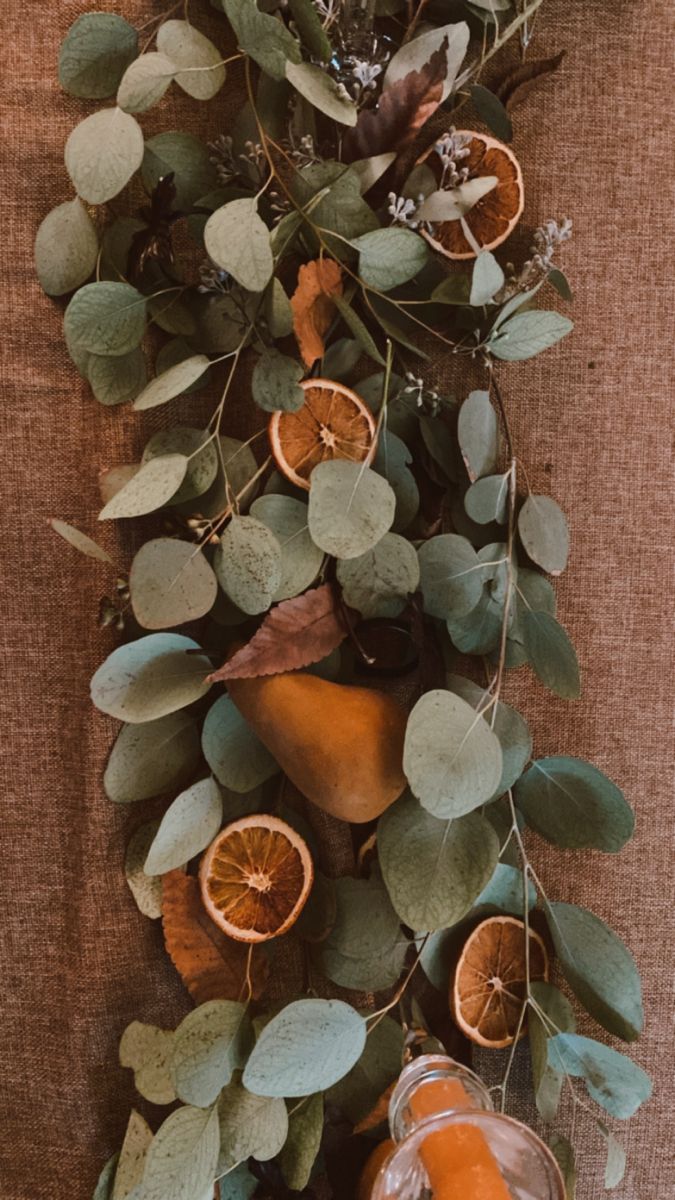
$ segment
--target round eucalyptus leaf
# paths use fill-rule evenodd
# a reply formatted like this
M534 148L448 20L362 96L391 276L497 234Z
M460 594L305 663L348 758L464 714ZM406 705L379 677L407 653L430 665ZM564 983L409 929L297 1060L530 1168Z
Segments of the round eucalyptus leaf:
M175 207L183 210L190 209L201 196L205 196L218 185L218 177L207 146L192 134L176 131L165 131L146 140L141 169L141 175L147 190L151 192L165 175L173 173L176 192Z
M215 441L207 431L187 426L174 426L158 432L151 437L143 450L143 462L148 462L159 457L177 454L184 455L187 460L187 466L184 478L179 488L170 498L171 506L183 504L202 496L210 488L218 473L219 459Z
M192 639L175 633L155 633L123 645L113 651L95 673L91 682L91 698L97 708L120 720L135 724L151 721L183 708L205 695L211 685L205 680L211 669L211 663Z
M270 242L269 230L258 214L256 198L246 198L231 201L215 211L209 218L204 229L204 242L207 253L215 264L233 276L247 291L262 292L273 275L274 262Z
M532 753L532 736L524 719L518 711L499 700L494 717L492 706L486 712L487 720L499 740L502 752L502 772L495 796L501 796L511 788L520 777ZM448 674L446 680L448 688L463 699L475 709L485 709L491 699L488 693L478 685L460 675Z
M447 628L454 645L461 653L481 655L488 654L499 646L502 632L503 608L493 598L487 589L483 589L481 596L477 604L467 613L461 617L447 621Z
M549 497L530 494L524 502L518 517L518 532L524 548L530 558L547 572L558 576L566 567L569 551L569 531L565 515L555 501Z
M228 696L221 696L211 707L205 719L202 734L202 750L209 766L221 784L238 794L248 793L278 772L278 766L274 758L262 743Z
M103 781L106 794L114 803L126 804L153 797L185 784L194 774L200 755L199 733L194 719L183 710L140 724L127 724L121 728L108 760Z
M133 833L126 848L124 865L125 877L139 911L150 919L156 920L162 917L162 884L161 877L147 875L143 869L147 854L159 826L159 820L144 823Z
M260 408L267 412L282 411L297 411L305 403L305 393L298 385L305 373L302 364L274 349L267 349L258 359L254 367L251 384L253 397Z
M487 391L473 391L463 403L459 411L457 432L461 452L471 481L491 473L495 467L499 451L499 434L497 416L491 402Z
M429 261L430 253L428 245L419 234L410 229L395 226L364 234L352 243L359 252L358 273L365 283L381 291L388 291L413 279Z
M604 1044L581 1035L563 1032L557 1034L548 1041L547 1062L553 1069L585 1080L590 1096L614 1117L628 1120L652 1094L652 1084L648 1075L627 1056Z
M321 1146L324 1124L324 1108L322 1094L316 1094L289 1116L289 1132L279 1160L283 1177L290 1189L296 1191L303 1191L309 1182L315 1162Z
M483 568L476 552L466 538L455 534L442 534L426 540L419 549L420 582L425 608L429 614L442 620L455 620L466 615L476 606L481 598L483 587Z
M254 497L258 485L254 481L258 471L258 465L249 444L231 437L219 437L218 461L216 477L208 490L200 497L199 510L204 517L218 517L228 508L234 495L241 508L245 508Z
M182 454L168 454L147 460L115 494L104 507L99 515L99 520L136 517L152 512L166 504L177 492L185 476L188 464L187 458Z
M321 964L326 975L333 983L356 990L377 991L394 985L400 976L409 944L401 931L399 918L378 875L366 880L344 877L334 881L336 912L334 924L320 948ZM368 921L363 921L364 913L368 913Z
M569 1001L559 989L547 982L535 981L530 985L533 998L544 1013L550 1024L544 1022L535 1008L531 1007L528 1012L528 1030L534 1095L537 1109L543 1120L549 1122L554 1120L557 1114L565 1075L548 1064L548 1041L552 1030L556 1032L575 1032L576 1026L574 1011Z
M182 337L175 337L161 347L157 354L155 365L156 374L158 378L171 368L194 356L194 352L188 342ZM207 383L209 379L208 373L204 373L194 382L183 390L183 394L191 394L201 390Z
M173 627L203 617L213 606L218 590L216 577L206 558L195 544L171 538L157 538L144 543L133 559L129 577L129 585L132 608L138 624L147 629L160 629Z
M547 612L525 610L521 616L520 624L525 652L530 663L541 682L558 696L567 699L577 699L581 693L581 683L579 665L575 649L563 627Z
M98 256L98 236L92 220L78 197L55 207L44 219L37 232L35 243L35 263L39 282L47 295L60 296L75 290L85 283L94 270Z
M468 516L479 524L487 524L493 521L503 524L507 518L507 505L509 493L509 474L503 475L489 475L476 480L468 489L464 498L465 509Z
M138 54L138 36L135 29L126 21L116 14L95 12L82 14L71 25L60 47L58 67L58 76L61 86L72 95L88 99L104 99L114 94L126 68Z
M214 999L201 1004L186 1016L175 1031L172 1050L171 1071L177 1095L184 1102L206 1108L215 1101L223 1088L230 1082L233 1071L243 1067L251 1038L250 1021L244 1004L222 999Z
M196 99L205 101L214 97L224 84L226 76L221 53L211 41L186 20L172 19L163 22L159 27L157 35L157 47L178 69L175 80L187 94Z
M313 106L336 122L349 126L355 126L358 118L358 111L353 101L339 91L337 83L323 70L317 65L305 62L295 63L288 61L286 65L286 77L296 90Z
M155 377L137 398L134 404L136 410L150 409L166 403L170 400L186 391L196 383L210 367L210 360L204 355L199 354L181 361Z
M265 1026L245 1067L243 1085L255 1095L277 1097L301 1097L325 1090L347 1074L359 1059L366 1043L366 1022L355 1009L339 1000L305 999L289 1004Z
M124 111L130 113L144 112L158 102L164 95L175 76L175 66L165 54L154 52L145 52L128 67L120 83L117 93L117 104Z
M109 554L97 543L80 530L66 522L53 518L49 522L52 529L70 545L80 553L98 561L110 564L114 561Z
M409 466L412 461L412 455L403 441L387 429L380 431L376 455L373 464L373 469L388 481L395 495L396 503L395 516L391 527L396 531L406 530L417 514L420 500L418 486Z
M264 495L255 500L250 509L251 516L260 521L273 532L281 548L281 580L272 601L277 602L300 594L315 580L324 558L323 551L314 544L309 534L307 504L292 497L279 495Z
M278 540L267 526L253 517L239 517L233 516L219 543L214 556L214 570L223 589L232 601L243 611L252 615L267 611L281 583L282 565L282 552Z
M371 1027L362 1055L349 1073L329 1090L327 1100L338 1107L351 1122L355 1125L369 1113L385 1091L400 1074L404 1057L404 1036L400 1024L389 1015L385 1016Z
M122 1066L133 1069L135 1087L145 1099L157 1104L169 1104L175 1100L176 1095L169 1069L173 1033L154 1026L133 1020L125 1029L119 1044L119 1061Z
M394 519L396 498L392 488L381 476L362 464L342 460L321 462L311 473L308 519L310 534L314 542L329 554L345 559L356 558L376 545L389 529Z
M213 1186L218 1162L219 1148L218 1114L215 1108L203 1109L186 1105L172 1112L159 1128L149 1148L142 1183L143 1200L186 1200L193 1197L206 1197Z
M95 397L102 405L113 406L134 400L146 384L147 374L145 358L142 349L138 348L123 355L112 357L90 354L87 363L87 377Z
M187 293L184 299L182 291L172 291L163 295L157 295L148 299L148 308L151 320L158 328L174 336L187 337L193 337L197 330L197 322L192 309L193 296Z
M385 883L395 909L403 922L417 930L432 931L455 924L466 915L490 879L498 861L499 843L495 830L478 813L470 813L456 820L440 820L424 810L413 796L407 794L400 798L381 818L378 828L378 852Z
M146 300L136 289L125 283L98 282L85 285L76 292L69 303L64 316L64 331L69 344L77 350L103 356L124 356L138 347L144 335L146 318Z
M498 739L485 720L464 700L450 692L435 690L422 695L409 716L405 737L403 766L412 790L426 810L438 818L455 818L470 812L490 800L495 795L502 773L502 752Z
M209 844L219 831L222 820L222 799L217 783L209 777L197 782L176 797L162 818L159 828L148 853L144 868L148 875L161 875L188 862Z
M142 164L144 151L143 132L133 116L116 107L102 110L83 119L71 132L65 145L65 166L78 194L89 204L103 204L115 197L126 185Z
M529 826L550 842L563 848L580 849L590 848L613 853L618 852L631 837L634 829L634 814L619 788L595 766L581 759L561 756L555 756L534 761L529 769L516 784L515 799Z
M286 1106L282 1098L268 1098L253 1094L238 1082L232 1081L222 1091L217 1106L220 1128L220 1152L217 1167L217 1175L224 1175L227 1182L229 1172L239 1163L251 1157L258 1161L266 1162L275 1157L283 1147L288 1133L288 1116Z
M104 230L102 240L102 249L100 269L102 279L116 282L127 277L129 273L129 256L133 240L136 234L147 229L146 223L136 217L122 216L113 220Z
M419 583L419 562L414 548L405 538L393 533L387 533L373 548L357 558L340 561L337 567L337 578L341 585L345 602L351 607L359 611L364 618L396 617L405 606L410 594L415 592Z
M522 870L502 862L498 862L490 879L473 904L474 911L487 909L519 916L524 914L524 894ZM536 905L537 894L534 885L528 879L528 912Z

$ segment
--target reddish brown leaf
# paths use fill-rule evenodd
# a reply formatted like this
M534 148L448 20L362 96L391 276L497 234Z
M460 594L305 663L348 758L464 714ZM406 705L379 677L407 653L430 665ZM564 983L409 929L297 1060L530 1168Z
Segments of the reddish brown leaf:
M250 983L253 997L258 997L263 991L267 977L267 963L255 949L228 938L211 920L203 907L197 879L177 869L162 876L162 920L166 949L184 984L197 1004L213 999L246 1000Z
M340 608L330 584L324 584L299 596L282 602L271 610L251 640L239 650L218 670L208 677L212 683L233 678L251 678L296 670L321 660L343 641L348 631Z
M396 1085L395 1080L378 1099L373 1107L367 1115L358 1122L354 1129L354 1133L364 1133L376 1128L387 1120L390 1100Z
M343 144L343 161L349 162L392 151L401 152L409 146L419 131L440 104L447 70L447 39L419 71L412 71L383 91L376 109L362 109L355 127L346 131Z
M507 75L496 90L496 94L509 112L524 100L542 78L556 72L566 54L564 50L553 57L534 61L525 62Z
M311 368L315 361L323 356L325 348L324 337L329 328L335 313L335 306L331 299L331 295L343 295L342 270L338 263L331 259L321 258L299 267L297 287L290 301L293 313L294 331L302 357L307 367Z

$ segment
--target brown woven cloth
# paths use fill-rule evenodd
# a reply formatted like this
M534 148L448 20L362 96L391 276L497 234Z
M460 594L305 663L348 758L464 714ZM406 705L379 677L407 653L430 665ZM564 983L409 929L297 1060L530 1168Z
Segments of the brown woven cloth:
M667 254L673 199L668 113L672 87L672 10L663 0L546 0L537 24L534 54L568 50L563 69L517 112L516 150L525 168L528 226L550 215L574 217L576 235L564 252L564 265L574 285L576 331L558 349L503 374L519 455L532 472L532 486L558 497L570 515L574 541L570 569L559 585L561 614L579 649L585 683L583 699L571 705L549 697L526 670L508 677L508 698L524 710L534 730L537 751L585 755L620 782L637 811L637 838L619 857L540 851L541 870L551 896L586 904L610 922L633 949L644 978L648 1030L631 1052L657 1078L656 1096L624 1130L630 1175L616 1194L624 1200L657 1200L672 1192L672 1051L666 1051L672 959L672 702L671 579L665 576L673 541L669 464L669 396L675 328ZM57 541L45 522L53 514L96 532L98 468L131 459L150 431L168 417L99 408L75 373L63 346L59 307L43 296L32 273L32 242L41 216L71 194L61 159L67 131L93 106L67 98L56 84L56 50L70 21L94 4L73 0L50 6L7 0L3 10L3 166L0 198L4 247L2 461L4 560L2 599L2 880L4 924L1 1173L3 1200L88 1200L103 1160L119 1145L132 1098L130 1074L117 1066L117 1038L132 1017L170 1026L187 1007L187 999L163 951L159 927L138 915L122 875L123 846L131 818L103 798L100 773L115 725L91 709L88 678L113 644L112 634L98 631L95 616L108 574ZM575 1138L581 1148L579 1200L603 1194L598 1140L580 1114ZM203 108L168 96L159 114L142 118L145 129L188 127L205 133ZM167 3L103 2L136 23L167 10ZM436 364L437 377L449 388L457 368L450 358ZM102 537L112 551L118 546L116 529L105 527Z

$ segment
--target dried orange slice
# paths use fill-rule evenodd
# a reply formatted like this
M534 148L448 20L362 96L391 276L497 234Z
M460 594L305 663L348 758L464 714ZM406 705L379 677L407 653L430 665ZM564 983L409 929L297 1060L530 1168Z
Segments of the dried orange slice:
M492 250L507 239L520 219L524 204L524 191L521 168L513 152L507 145L488 135L472 131L457 131L457 136L471 137L468 156L461 161L462 167L468 168L468 179L490 176L497 176L498 183L470 209L464 218L476 243L482 250ZM466 238L460 219L438 223L432 236L426 231L424 235L433 247L452 260L470 259L476 257L476 250ZM424 159L435 173L441 172L440 161L433 148Z
M455 1021L464 1034L472 1041L484 1047L501 1048L509 1045L515 1040L526 990L526 947L524 922L509 916L494 916L482 921L469 936L463 947L451 984L450 1002ZM548 976L548 955L543 940L534 930L529 929L529 959L530 981L546 980ZM521 1036L526 1029L523 1021Z
M265 814L247 816L229 824L210 845L203 857L200 869L200 883L203 902L211 918L220 929L234 939L249 943L263 942L286 932L295 923L309 895L313 880L313 864L307 845L293 828L277 817Z
M309 478L313 469L321 462L340 459L370 463L376 448L376 425L374 416L363 400L352 390L340 383L320 378L303 380L300 385L305 393L305 403L295 412L276 411L272 416L269 426L269 438L274 458L281 473L298 487L309 490Z

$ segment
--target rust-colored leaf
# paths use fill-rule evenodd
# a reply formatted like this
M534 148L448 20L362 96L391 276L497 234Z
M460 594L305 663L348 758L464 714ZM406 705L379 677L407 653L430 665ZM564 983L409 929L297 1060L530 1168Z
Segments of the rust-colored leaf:
M525 62L507 75L496 90L496 94L509 112L522 102L537 85L541 79L555 72L562 62L566 52L562 50L555 56L545 59Z
M354 1129L354 1133L364 1133L374 1129L387 1120L390 1100L396 1085L395 1080L378 1099L373 1107L367 1115L358 1122Z
M239 650L218 670L209 677L211 683L234 678L251 678L296 670L321 660L341 643L347 635L348 630L331 584L324 584L299 596L282 602L271 610L251 640Z
M261 995L267 979L267 963L256 949L228 938L211 920L203 907L197 879L177 869L165 874L162 879L162 920L166 949L184 984L197 1004L214 999L245 1000L250 988L254 998Z
M350 162L392 151L399 153L410 145L422 127L440 105L447 69L447 42L446 40L419 71L412 71L384 91L376 109L363 109L354 128L348 129L343 141L343 161Z
M323 356L325 348L324 339L335 314L335 306L330 298L334 295L342 295L342 270L338 263L331 259L322 258L310 262L299 268L297 287L290 301L293 314L294 330L302 358L308 368L312 367L315 361Z

